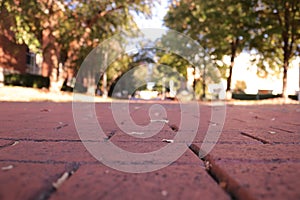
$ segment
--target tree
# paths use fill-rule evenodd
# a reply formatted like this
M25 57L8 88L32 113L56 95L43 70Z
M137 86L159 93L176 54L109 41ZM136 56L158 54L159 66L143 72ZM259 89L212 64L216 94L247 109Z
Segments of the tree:
M15 22L12 26L12 28L16 35L18 42L27 44L30 49L36 52L40 50L43 56L42 69L42 75L50 77L53 68L58 68L59 58L61 48L59 38L60 31L58 25L66 19L64 11L61 7L62 5L60 1L55 1L53 0L49 1L43 0L35 1L31 0L25 1L19 1L9 0L5 2L6 9L9 11L9 15L13 17Z
M184 77L187 78L187 66L188 68L191 64L186 60L181 57L180 56L173 53L163 53L159 60L159 63L170 67L174 69Z
M16 23L13 28L21 43L25 43L30 47L34 46L37 49L41 49L43 56L42 71L42 75L50 77L51 81L56 80L53 70L58 68L59 63L63 63L66 67L75 68L79 68L80 64L89 51L94 47L98 45L101 41L122 30L133 30L135 25L132 19L131 11L142 12L148 16L150 13L150 8L152 5L152 1L146 0L132 0L104 1L88 0L84 1L72 0L30 0L26 1L6 0L4 4L10 15L14 17Z
M284 98L288 98L287 89L287 73L291 59L299 55L300 49L300 0L260 0L256 9L258 20L261 24L256 30L256 35L252 41L252 46L258 50L260 57L259 63L261 67L261 69L265 69L267 64L269 68L275 69L279 69L283 72L282 81L283 79L282 88L282 95Z
M227 91L231 91L231 84L232 70L234 66L234 62L236 57L245 47L251 35L251 30L252 30L255 17L254 13L252 9L254 6L252 1L242 0L216 0L206 1L198 0L194 1L190 0L179 0L170 7L168 12L164 19L165 23L168 27L184 33L197 40L215 60L222 60L224 55L230 55L231 59L231 63L229 67L229 74L227 78Z

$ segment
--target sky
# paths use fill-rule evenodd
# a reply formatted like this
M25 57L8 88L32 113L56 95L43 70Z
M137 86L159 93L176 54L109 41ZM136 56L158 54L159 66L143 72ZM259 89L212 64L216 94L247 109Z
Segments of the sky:
M168 8L168 2L167 0L163 0L159 3L156 2L155 5L152 10L153 14L152 18L151 19L147 19L141 15L136 15L138 14L134 13L134 19L137 24L139 28L167 28L163 26L163 19L167 12Z

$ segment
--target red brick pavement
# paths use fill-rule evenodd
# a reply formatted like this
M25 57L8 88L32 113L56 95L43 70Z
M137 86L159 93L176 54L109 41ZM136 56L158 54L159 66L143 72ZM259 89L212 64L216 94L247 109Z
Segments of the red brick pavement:
M208 105L201 105L199 110L200 116L192 116L188 121L191 125L200 121L199 129L191 147L184 152L182 156L166 167L158 170L145 173L126 173L106 166L91 155L81 141L74 124L72 110L72 103L52 103L48 102L32 103L15 103L1 102L0 107L0 199L177 199L300 199L299 181L300 173L300 105L293 105L227 106L225 123L220 136L213 149L207 156L201 159L196 155L199 151L199 147L204 144L204 138L209 126L219 126L212 117L212 108ZM186 141L176 141L170 144L161 141L165 139L174 139L177 130L180 126L180 106L173 102L154 102L161 105L166 109L165 118L169 123L155 122L150 128L139 130L131 125L125 109L118 113L124 120L118 123L114 119L111 111L112 107L111 103L99 103L95 105L97 118L106 136L98 141L86 141L85 144L102 145L108 141L129 152L144 153L160 150L168 145L182 144ZM154 103L131 102L129 107L131 119L140 126L148 125L150 121L149 109L156 117L160 118L159 108L151 111L151 107ZM138 138L133 136L141 136L153 133L159 128L159 133L147 138ZM173 155L169 153L160 157L160 163ZM187 126L183 130L187 135L193 132ZM129 160L127 164L134 166L136 163ZM107 156L114 156L112 152L107 152ZM143 167L147 168L148 164L144 163ZM131 135L126 134L125 128Z

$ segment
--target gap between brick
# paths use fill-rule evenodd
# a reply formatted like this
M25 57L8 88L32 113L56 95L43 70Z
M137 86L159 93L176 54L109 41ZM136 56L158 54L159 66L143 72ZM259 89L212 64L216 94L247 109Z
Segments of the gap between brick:
M45 191L43 191L43 193L39 195L37 199L40 200L46 200L50 199L53 194L71 177L79 168L79 164L77 163L72 163L71 167L68 168L72 168L64 172L56 181L52 183L51 187L49 187L49 189Z
M8 147L13 146L19 143L18 141L12 141L8 143L1 146L0 145L0 149Z
M192 143L189 147L191 151L197 155L203 162L205 166L205 168L208 174L212 177L214 181L218 183L221 188L233 199L254 200L255 198L244 188L233 178L228 175L221 167L217 165L211 155L207 154L200 149L197 145L193 144ZM202 155L207 155L203 157L199 157Z
M25 138L0 138L2 140L11 140L15 142L12 142L12 143L20 141L31 142L100 142L96 140L88 140L72 139L41 139Z
M294 133L294 131L292 131L284 129L278 127L270 126L270 128L277 130L283 131L289 133Z

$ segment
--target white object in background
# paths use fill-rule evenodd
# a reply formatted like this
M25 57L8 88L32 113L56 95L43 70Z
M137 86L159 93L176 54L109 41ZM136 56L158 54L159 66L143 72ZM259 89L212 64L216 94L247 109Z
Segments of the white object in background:
M4 85L4 79L3 68L0 68L0 87L3 87Z
M209 92L213 94L216 94L218 99L225 99L226 97L226 93L224 87L222 83L218 83L220 84L209 84L208 87Z

